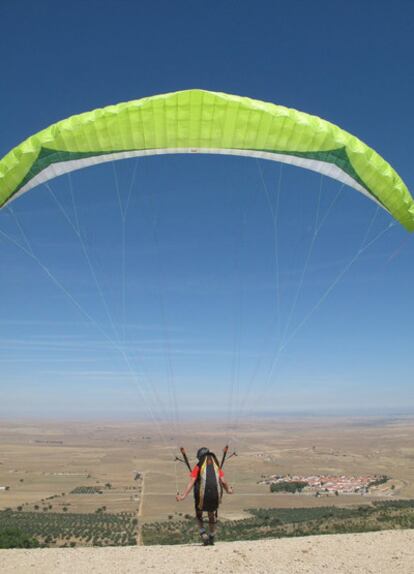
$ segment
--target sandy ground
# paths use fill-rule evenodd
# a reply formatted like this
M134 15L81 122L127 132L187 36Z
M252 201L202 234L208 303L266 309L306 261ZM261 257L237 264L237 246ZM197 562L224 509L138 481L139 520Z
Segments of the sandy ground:
M16 550L0 550L0 573L5 574L19 573L44 574L54 573L65 574L84 574L103 573L107 574L146 573L155 572L172 574L185 572L192 574L209 574L213 572L269 574L334 574L414 574L414 530L406 530L358 534L321 536L249 542L218 543L215 547L204 548L196 545L108 548Z

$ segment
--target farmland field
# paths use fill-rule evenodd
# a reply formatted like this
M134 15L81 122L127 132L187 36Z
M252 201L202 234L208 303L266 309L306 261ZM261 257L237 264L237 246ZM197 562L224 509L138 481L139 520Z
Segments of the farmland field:
M183 423L180 437L168 436L168 426L164 428L164 441L146 422L85 422L81 423L23 422L18 424L2 421L0 425L0 510L6 511L1 518L26 526L32 522L45 534L50 527L53 544L69 544L76 540L78 544L112 544L117 542L108 533L108 524L112 522L115 539L122 544L140 541L138 530L144 525L159 521L173 524L182 521L191 529L193 509L191 497L179 505L175 500L175 491L184 489L188 475L185 465L173 461L179 444L185 445L192 463L197 447L207 445L219 454L225 442L226 427L218 422ZM252 519L248 509L322 508L328 506L344 508L381 501L414 498L414 448L412 444L414 422L411 418L377 419L348 419L310 418L303 420L287 418L275 421L262 419L242 423L233 433L235 438L229 447L239 454L227 462L225 468L226 477L236 490L234 496L226 496L220 510L220 520L229 522ZM369 495L323 496L317 497L303 494L271 493L268 485L258 484L262 478L276 473L309 475L319 473L345 475L378 474L390 476L390 481ZM76 528L84 532L80 537L72 536Z

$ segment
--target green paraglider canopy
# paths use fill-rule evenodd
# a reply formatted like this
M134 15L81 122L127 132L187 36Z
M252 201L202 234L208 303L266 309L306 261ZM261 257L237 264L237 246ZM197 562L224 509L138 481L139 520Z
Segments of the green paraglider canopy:
M318 117L274 104L237 96L200 90L187 90L178 92L148 97L87 112L58 122L30 137L7 154L0 162L0 206L4 206L15 197L59 175L85 167L118 159L169 153L210 153L252 156L297 165L331 177L363 193L382 206L409 231L414 231L414 201L401 178L385 160L367 145L341 128Z

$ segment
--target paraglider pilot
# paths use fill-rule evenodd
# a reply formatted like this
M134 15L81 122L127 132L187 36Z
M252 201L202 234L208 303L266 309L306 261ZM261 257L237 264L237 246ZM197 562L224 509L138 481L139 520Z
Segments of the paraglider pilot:
M176 499L178 502L184 500L193 489L194 493L195 509L197 523L199 528L199 532L204 545L214 545L218 507L221 501L223 489L229 494L233 493L232 487L225 481L223 472L215 454L211 452L206 447L202 447L197 452L198 463L194 467L190 475L190 479L185 490L182 495L177 494ZM208 535L204 527L203 512L208 512L209 530Z

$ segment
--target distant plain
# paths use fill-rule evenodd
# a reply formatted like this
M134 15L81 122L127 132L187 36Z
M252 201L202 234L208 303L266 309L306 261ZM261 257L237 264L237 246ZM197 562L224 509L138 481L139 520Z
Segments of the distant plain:
M91 513L104 506L107 512L136 512L141 522L168 519L169 515L192 512L192 497L183 503L175 503L176 489L183 491L189 473L184 465L174 460L179 445L185 445L191 462L195 462L194 454L199 446L207 446L219 455L230 434L225 424L217 421L187 422L180 425L179 432L170 437L171 426L160 427L161 434L147 422L13 422L1 421L0 426L0 486L8 486L9 490L0 490L0 509L21 507L26 511ZM231 430L230 451L238 454L226 463L225 470L228 481L234 485L235 495L225 497L220 513L222 518L235 519L245 517L247 508L270 508L360 504L369 502L371 496L349 495L316 497L302 494L271 494L268 486L258 484L264 474L295 474L302 475L321 474L342 475L385 474L391 479L386 488L376 490L374 498L414 498L414 447L413 443L414 417L376 418L307 418L300 419L257 419L242 423ZM78 487L95 487L101 494L71 494Z

